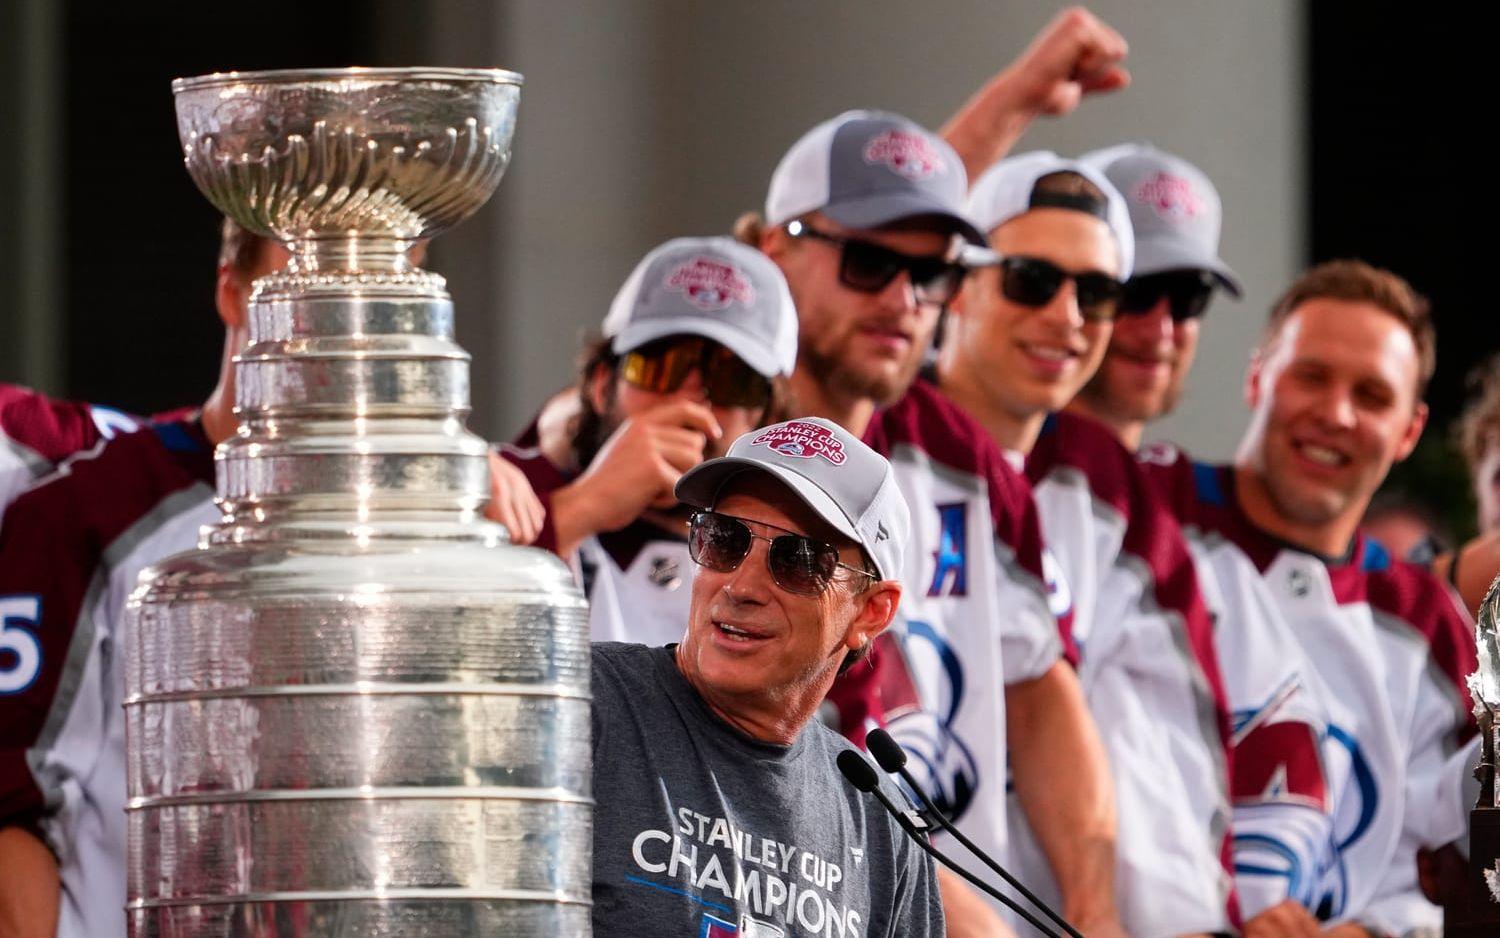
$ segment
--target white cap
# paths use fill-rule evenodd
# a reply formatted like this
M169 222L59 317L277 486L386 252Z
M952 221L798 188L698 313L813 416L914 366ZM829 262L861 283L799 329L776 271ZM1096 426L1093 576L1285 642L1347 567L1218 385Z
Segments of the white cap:
M683 334L701 336L722 344L767 379L791 374L796 362L798 321L788 286L778 266L761 252L727 237L677 238L658 247L641 260L618 292L601 327L615 354L624 354L660 338Z
M762 470L776 477L826 522L862 546L870 556L881 579L898 579L911 526L910 511L887 460L841 427L823 418L799 418L752 431L736 439L726 456L702 462L680 478L674 491L681 503L713 510L723 486L734 476L747 470Z
M972 243L985 244L984 235L963 212L968 180L961 159L947 142L906 118L885 112L849 110L812 128L791 147L773 173L765 208L768 225L781 225L817 210L842 225L866 230L910 218L923 216L945 218L959 234Z
M1079 160L1102 171L1124 196L1130 213L1137 253L1132 275L1141 276L1173 270L1193 269L1210 271L1236 298L1242 295L1240 280L1218 254L1222 220L1221 198L1207 175L1187 161L1143 143L1127 143L1085 154Z
M1094 214L1107 224L1116 241L1120 257L1119 280L1127 280L1132 273L1134 256L1134 237L1128 209L1122 195L1102 172L1079 161L1069 160L1049 151L1034 151L1001 160L982 175L969 194L968 213L984 231L990 232L1012 219L1036 208L1069 208ZM1040 178L1058 172L1072 172L1084 177L1104 194L1106 202L1102 214L1094 212L1080 201L1050 193L1037 193L1034 188ZM982 256L988 252L978 252L965 257Z

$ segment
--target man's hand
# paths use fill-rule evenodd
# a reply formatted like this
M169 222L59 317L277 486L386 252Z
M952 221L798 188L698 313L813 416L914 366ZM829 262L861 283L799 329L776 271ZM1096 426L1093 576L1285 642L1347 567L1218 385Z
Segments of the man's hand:
M945 866L937 865L936 878L943 905L947 938L1015 938L1015 933L976 890Z
M600 531L617 530L637 519L648 507L669 508L677 502L672 492L679 477L702 461L709 441L719 439L724 434L707 405L689 401L676 401L625 421L609 438L591 464L576 481L557 490L552 497L553 524L557 532L559 554L566 556L585 538Z
M545 517L545 509L522 471L491 449L488 454L491 477L491 497L485 508L486 517L504 526L509 533L512 543L519 545L532 544L540 534Z
M1243 938L1316 938L1323 933L1321 924L1298 901L1286 900L1279 904L1263 911L1246 922L1243 932Z
M1063 10L1033 40L1023 53L976 93L944 127L942 133L963 159L971 184L992 164L1005 156L1034 119L1040 116L1063 116L1075 109L1086 94L1114 91L1128 86L1131 77L1122 64L1129 48L1120 34L1081 6Z
M0 918L0 935L16 938L52 938L56 933L60 901L60 884L56 861L50 850L32 834L19 827L0 827Z
M1086 94L1113 91L1126 87L1130 80L1129 72L1121 65L1128 51L1128 45L1120 34L1082 7L1073 7L1058 14L1008 69L1015 87L1016 103L1035 114L1061 117L1075 109Z

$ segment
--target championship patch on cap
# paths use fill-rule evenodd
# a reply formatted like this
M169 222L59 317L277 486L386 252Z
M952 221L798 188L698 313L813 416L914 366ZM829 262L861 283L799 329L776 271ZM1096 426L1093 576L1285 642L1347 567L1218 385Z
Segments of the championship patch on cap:
M1204 203L1188 179L1164 172L1157 172L1139 183L1131 195L1137 202L1150 206L1163 219L1174 221L1184 221L1195 217L1204 209Z
M842 465L847 458L841 441L826 427L809 422L791 421L768 428L751 441L751 446L763 445L783 455L801 458L813 458L821 456L835 466Z
M947 170L946 162L941 152L920 134L894 129L879 134L868 141L863 150L863 160L870 164L883 164L902 177L914 181L924 180Z
M735 266L705 257L699 256L673 269L664 281L666 289L682 293L693 306L705 311L722 310L735 301L748 306L754 302L756 294L750 279Z

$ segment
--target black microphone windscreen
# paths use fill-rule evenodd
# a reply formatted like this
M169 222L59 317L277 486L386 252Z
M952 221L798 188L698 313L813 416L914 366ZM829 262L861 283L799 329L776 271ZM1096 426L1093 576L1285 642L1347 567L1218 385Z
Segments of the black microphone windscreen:
M866 793L874 791L878 785L878 777L875 770L863 756L854 750L844 750L837 757L836 762L838 767L847 780L857 789Z
M908 758L902 747L885 730L877 728L867 733L866 744L869 751L883 770L889 773L899 772L906 764Z

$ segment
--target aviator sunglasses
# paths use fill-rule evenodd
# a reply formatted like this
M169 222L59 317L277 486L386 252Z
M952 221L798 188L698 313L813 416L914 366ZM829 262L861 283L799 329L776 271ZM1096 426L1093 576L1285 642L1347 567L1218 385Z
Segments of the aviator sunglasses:
M655 341L626 353L621 359L620 374L628 383L642 390L662 394L670 393L679 389L693 368L698 368L709 402L720 407L764 408L770 401L772 383L724 345L704 338L677 336Z
M1211 272L1199 270L1174 270L1134 277L1126 283L1119 304L1119 312L1123 314L1143 314L1150 311L1163 298L1167 299L1172 320L1178 323L1199 317L1205 312L1216 284Z
M1029 307L1041 307L1052 301L1067 280L1073 281L1080 314L1089 321L1108 321L1113 319L1124 288L1119 280L1099 271L1072 273L1044 259L1022 256L1006 256L995 262L999 269L1001 291L1008 300Z
M878 580L875 574L839 561L837 548L828 543L790 532L769 538L752 532L746 520L712 511L700 510L692 515L689 524L689 554L694 563L720 573L728 573L736 570L749 554L756 539L768 542L767 563L774 582L788 592L816 596L826 590L839 567ZM759 522L749 522L777 530L784 530Z
M792 238L820 240L841 247L839 278L843 285L859 292L880 293L903 271L907 271L916 299L923 304L945 305L950 302L961 284L966 271L962 265L941 257L924 257L905 254L868 241L837 236L815 229L800 221L793 221L784 228Z

